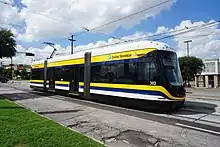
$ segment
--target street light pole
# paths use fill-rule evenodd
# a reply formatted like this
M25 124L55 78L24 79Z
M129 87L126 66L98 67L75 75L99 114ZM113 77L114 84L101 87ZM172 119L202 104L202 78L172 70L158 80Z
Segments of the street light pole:
M189 43L193 42L191 41L193 40L188 40L183 42L186 43L187 47L187 57L189 57Z
M13 70L12 67L13 69L12 62L12 55L11 57L11 80L13 80Z

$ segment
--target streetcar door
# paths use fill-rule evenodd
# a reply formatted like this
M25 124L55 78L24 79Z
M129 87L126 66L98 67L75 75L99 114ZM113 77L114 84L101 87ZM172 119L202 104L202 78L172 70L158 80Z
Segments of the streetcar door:
M47 87L47 60L45 60L44 63L43 77L44 83L44 89L48 88Z
M70 75L70 76L69 83L70 81L69 88L70 92L73 93L74 91L74 67L70 67L69 71Z
M74 89L73 87L74 92L77 92L78 94L79 90L79 67L75 67L74 70L74 75L73 73L74 77Z
M78 93L79 85L79 68L78 67L74 67L72 68L71 69L71 77L72 75L70 82L70 92L73 93Z
M49 89L51 90L55 90L55 68L54 67L52 68L48 68L48 77L47 77L49 81Z

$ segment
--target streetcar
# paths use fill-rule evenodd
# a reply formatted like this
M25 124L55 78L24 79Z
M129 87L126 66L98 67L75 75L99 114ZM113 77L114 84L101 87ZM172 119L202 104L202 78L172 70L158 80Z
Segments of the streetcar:
M30 87L36 90L47 91L69 95L73 95L80 99L86 99L105 103L114 104L121 106L160 111L170 111L175 110L183 106L185 99L185 90L184 88L177 55L174 50L165 43L152 41L139 41L137 42L133 42L107 46L94 49L81 50L71 55L64 56L43 60L33 62L31 72Z

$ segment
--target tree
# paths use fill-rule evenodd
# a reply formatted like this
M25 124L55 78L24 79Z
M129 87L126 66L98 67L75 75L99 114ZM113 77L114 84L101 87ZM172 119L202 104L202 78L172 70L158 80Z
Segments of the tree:
M21 72L21 76L22 80L27 80L29 77L29 75L26 69L23 69Z
M3 68L1 72L1 75L9 78L11 74L11 69L7 69Z
M14 76L16 77L21 76L21 72L18 70L14 70Z
M204 68L204 65L202 60L198 58L194 57L180 57L179 59L180 67L182 75L184 82L185 83L194 80L194 79L196 75L201 73Z
M15 41L13 33L10 31L12 30L0 29L0 58L6 57L10 57L15 56L16 51L15 46L16 48L16 41Z

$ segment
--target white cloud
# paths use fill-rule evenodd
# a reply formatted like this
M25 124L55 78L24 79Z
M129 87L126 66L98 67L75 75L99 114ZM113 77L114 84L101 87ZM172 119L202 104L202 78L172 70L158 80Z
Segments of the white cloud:
M163 26L158 27L156 31L152 33L147 32L147 33L140 32L130 36L124 38L132 39L132 37L137 38L145 37L145 38L149 37L149 39L153 40L154 39L159 39L167 36L171 36L174 35L174 37L170 39L176 44L172 47L176 49L178 56L185 56L186 54L186 44L183 42L187 40L192 40L192 43L190 43L190 54L191 56L195 56L201 58L220 58L220 29L218 23L214 24L216 21L212 20L205 22L203 21L193 22L190 20L184 20L178 25L173 28L170 28ZM177 34L181 32L187 32L180 35L175 36L175 34ZM150 37L156 35L161 34L166 33L166 34L153 37ZM188 31L194 28L198 28L193 31ZM202 25L208 25L207 26L203 28L201 27ZM165 40L159 40L163 42ZM200 27L201 28L197 27L198 26L200 26ZM209 25L206 24L210 24L212 25Z
M16 64L31 64L35 59L35 61L39 60L46 59L50 56L53 50L53 48L49 46L45 46L41 48L33 48L35 47L26 48L20 45L17 45L17 51L20 52L29 52L35 54L35 57L26 57L24 53L17 53L15 57L13 57L13 63ZM74 52L85 50L102 46L110 44L114 44L121 41L121 40L114 39L110 38L112 39L108 39L108 41L99 41L95 43L90 43L86 45L81 45L77 46L74 48ZM58 50L57 51L54 55L54 57L58 56L69 55L71 51L71 47L69 46L68 46L64 48L59 45L56 44L54 47ZM10 64L11 60L8 58L3 58L2 60L4 64Z
M220 30L218 27L218 25L209 25L212 27L206 27L208 28L201 29L184 34L176 36L175 36L173 40L177 43L177 51L180 57L181 56L185 56L186 54L186 44L183 42L186 40L192 40L192 43L190 43L190 55L202 58L219 58L220 56L220 42L219 37L220 39ZM207 23L213 22L215 21L211 20L208 22L198 21L200 22L193 22L189 20L185 20L187 21L183 21L177 26L173 29L169 29L172 31L173 30L178 30L183 29L186 27L190 28L196 26L200 26Z
M164 0L128 0L124 1L112 0L58 0L51 2L51 0L22 0L22 3L27 6L27 9L25 8L22 9L20 14L21 18L25 21L27 27L25 33L21 35L19 35L19 39L31 41L43 39L47 38L62 37L66 37L71 33L79 31L83 27L89 28L93 28L111 21L122 17L141 10L155 5L159 3L164 2ZM132 17L105 27L97 31L107 32L111 32L116 28L120 26L125 28L129 28L141 22L139 21L145 19L149 17L154 17L162 11L170 8L176 0L175 0L162 5L148 11L141 13ZM48 17L45 17L34 13L33 12L41 13L42 14ZM52 17L53 19L47 18ZM63 23L59 21L65 22Z
M18 12L18 9L16 7L12 7L8 5L1 3L0 4L0 27L6 27L4 28L13 27L9 24L16 24L20 19ZM12 2L9 0L5 0L5 2L10 3Z
M155 34L159 34L168 32L169 30L169 28L168 27L160 26L157 28L157 30Z
M220 56L220 30L217 25L214 26L199 30L176 36L172 39L176 44L177 45L172 47L177 49L176 50L179 56L185 56L186 54L186 44L184 44L185 39L186 40L190 40L194 41L190 44L190 55L202 58L219 58ZM86 45L80 45L75 47L74 51L78 51L87 49L115 43L120 42L123 40L127 40L145 37L166 32L180 30L185 28L186 27L190 28L194 26L205 24L210 22L214 22L213 20L206 22L201 21L197 22L193 22L189 20L185 20L187 21L182 21L180 24L173 28L169 28L162 26L158 27L156 31L152 33L148 33L138 32L132 35L123 37L122 40L112 39L113 38L106 40L108 41L101 41L101 40L95 43L90 43ZM29 57L25 57L24 55L20 54L13 58L14 63L25 64L31 64L32 59L37 60L42 59L46 59L50 55L53 50L50 46L46 46L42 48L34 48L32 47L28 49L28 50L23 47L20 45L17 46L19 52L25 52L23 51L31 52L35 54L35 58ZM59 45L55 45L55 46L58 50L55 56L58 56L70 54L71 47L69 46L64 48ZM11 61L9 60L4 59L5 63L9 63ZM170 33L171 36L174 33ZM186 30L183 31L187 31L187 28Z

